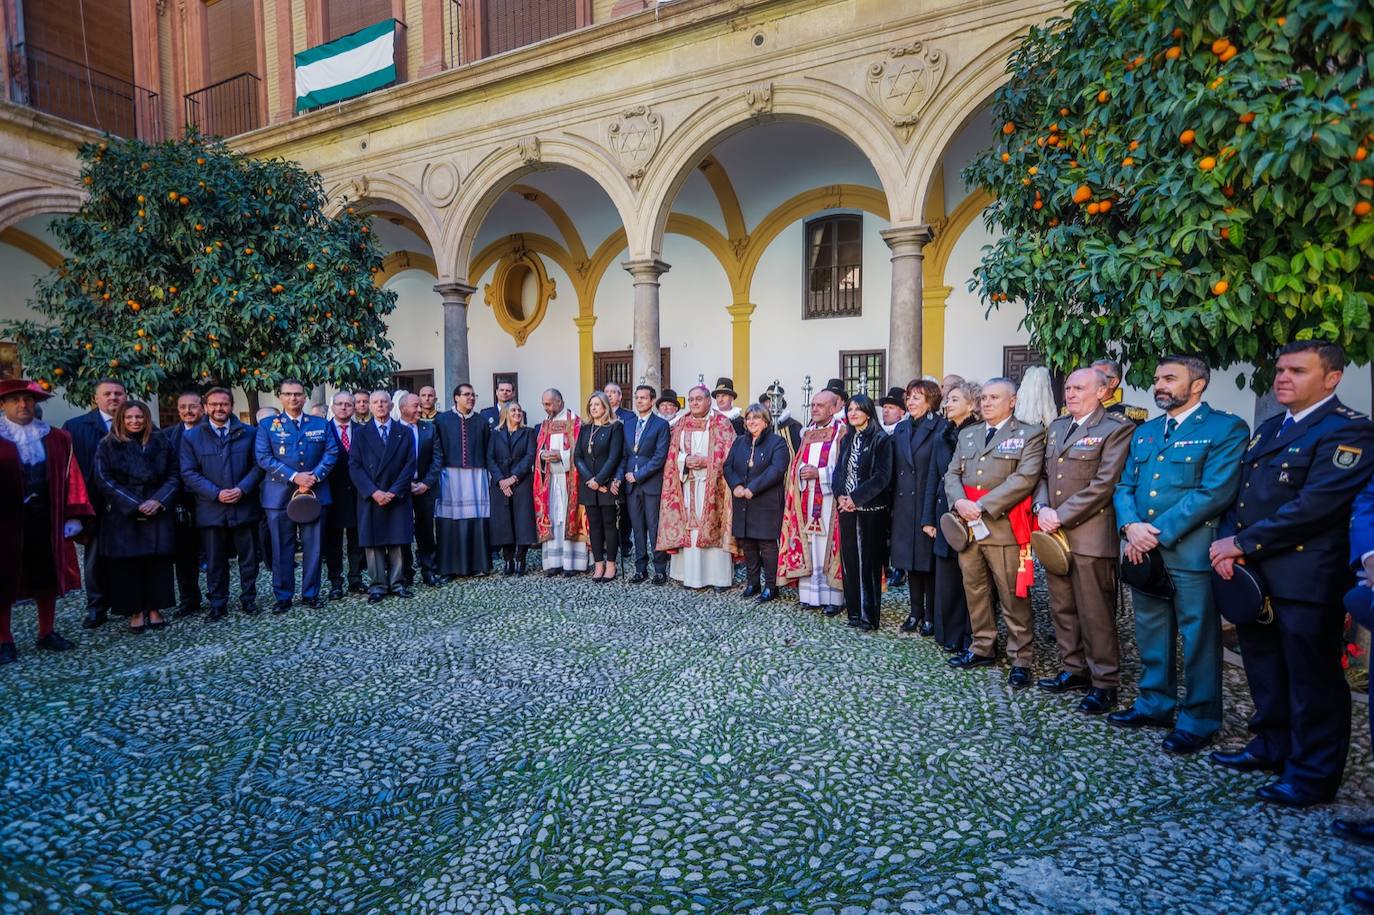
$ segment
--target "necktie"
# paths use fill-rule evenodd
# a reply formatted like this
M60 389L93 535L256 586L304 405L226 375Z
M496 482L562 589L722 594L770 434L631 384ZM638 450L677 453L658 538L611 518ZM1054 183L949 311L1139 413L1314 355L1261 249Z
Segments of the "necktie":
M380 436L383 443L386 443L389 433L389 424L381 424L379 427Z
M227 438L227 428L223 427L219 427L217 431L221 443L225 442Z
M991 443L997 432L995 428L990 426L987 430L985 437L985 446Z
M1174 418L1170 417L1167 421L1164 439L1166 443L1171 439L1178 426L1178 421Z
M1285 434L1295 423L1295 421L1291 415L1285 417L1278 434L1281 436Z
M351 445L349 429L349 425L347 424L340 427L340 435L341 443L346 452L350 449Z
M1067 437L1072 437L1075 433L1079 427L1079 423L1076 421L1072 421L1068 430Z

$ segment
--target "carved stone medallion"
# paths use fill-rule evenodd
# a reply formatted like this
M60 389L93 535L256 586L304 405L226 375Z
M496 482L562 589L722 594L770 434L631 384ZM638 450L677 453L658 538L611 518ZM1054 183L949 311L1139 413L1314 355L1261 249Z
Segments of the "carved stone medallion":
M437 207L442 208L451 203L459 188L459 175L455 166L448 162L428 162L421 177L421 185L427 199Z
M944 77L947 61L945 53L918 41L909 46L891 49L885 59L870 66L868 76L868 89L870 97L890 118L897 128L910 128L916 124L922 111L933 97Z
M662 136L662 118L647 106L638 106L621 112L607 127L607 140L610 148L620 162L627 176L637 187L659 146Z

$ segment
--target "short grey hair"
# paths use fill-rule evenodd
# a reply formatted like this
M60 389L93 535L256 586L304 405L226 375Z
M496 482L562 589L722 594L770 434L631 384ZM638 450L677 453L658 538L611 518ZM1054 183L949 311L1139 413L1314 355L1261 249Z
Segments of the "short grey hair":
M1121 363L1113 359L1107 358L1096 359L1089 367L1100 370L1107 379L1114 378L1121 381L1123 377L1123 371Z
M750 416L756 415L763 419L770 425L772 424L772 416L769 410L759 403L752 403L744 410L742 419L747 421Z

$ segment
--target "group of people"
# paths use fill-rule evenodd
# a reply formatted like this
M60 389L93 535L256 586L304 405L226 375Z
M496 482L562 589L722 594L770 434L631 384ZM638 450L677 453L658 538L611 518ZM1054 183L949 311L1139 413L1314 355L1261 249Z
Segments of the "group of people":
M1009 380L917 379L875 401L834 379L809 399L809 423L793 420L776 385L742 410L729 378L678 394L638 385L628 406L614 383L590 395L580 415L552 387L541 394L544 419L532 427L510 384L498 385L496 404L479 412L471 384L456 386L452 410L437 411L435 392L339 392L323 418L307 411L305 386L288 378L277 389L281 405L250 426L234 416L232 393L220 387L179 397L177 424L157 432L152 411L112 378L97 384L94 409L57 430L35 417L48 392L23 380L0 383L0 495L21 520L0 530L11 546L0 586L0 663L15 660L9 608L20 598L37 602L40 649L72 647L53 627L55 599L83 583L72 542L84 542L88 628L118 612L135 632L161 628L180 591L179 616L200 610L202 566L210 620L225 618L235 557L242 612L256 613L259 556L271 565L274 612L287 612L296 596L296 556L301 555L300 598L310 608L364 590L373 602L493 569L520 576L534 547L548 577L590 572L593 582L612 581L628 558L631 581L725 590L743 564L743 594L766 603L793 586L801 603L867 631L878 628L881 594L904 580L910 606L901 630L936 638L958 670L997 664L997 608L1005 624L1010 687L1083 694L1077 709L1124 728L1161 727L1165 752L1188 755L1208 746L1221 724L1221 613L1234 619L1256 709L1247 746L1211 754L1219 766L1276 773L1259 797L1295 807L1330 801L1340 784L1349 740L1350 701L1341 666L1345 594L1354 568L1374 578L1374 547L1350 556L1352 504L1361 499L1356 543L1370 540L1374 424L1336 398L1345 356L1336 345L1303 340L1278 353L1274 395L1285 411L1250 431L1243 420L1205 404L1210 369L1192 355L1163 356L1154 373L1155 419L1121 401L1121 366L1104 358L1064 379L1062 416L1042 397L1030 403ZM1032 588L1036 555L1044 565L1061 672L1033 682ZM1130 585L1142 674L1133 705L1119 710L1118 575ZM1261 591L1253 614L1243 609L1246 581Z

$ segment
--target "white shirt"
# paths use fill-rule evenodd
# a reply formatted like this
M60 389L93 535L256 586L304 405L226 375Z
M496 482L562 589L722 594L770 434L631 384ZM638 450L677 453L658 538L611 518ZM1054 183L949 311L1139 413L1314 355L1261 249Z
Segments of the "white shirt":
M1334 392L1306 409L1304 409L1295 414L1290 409L1286 414L1286 419L1292 419L1295 423L1300 422L1336 396Z
M1167 415L1166 420L1166 429L1167 427L1167 420L1172 417L1176 422L1176 428L1181 426L1187 419L1201 407L1203 401L1199 401L1197 404L1175 415L1171 414Z
M113 417L110 415L100 411L100 415L108 432L112 426Z

